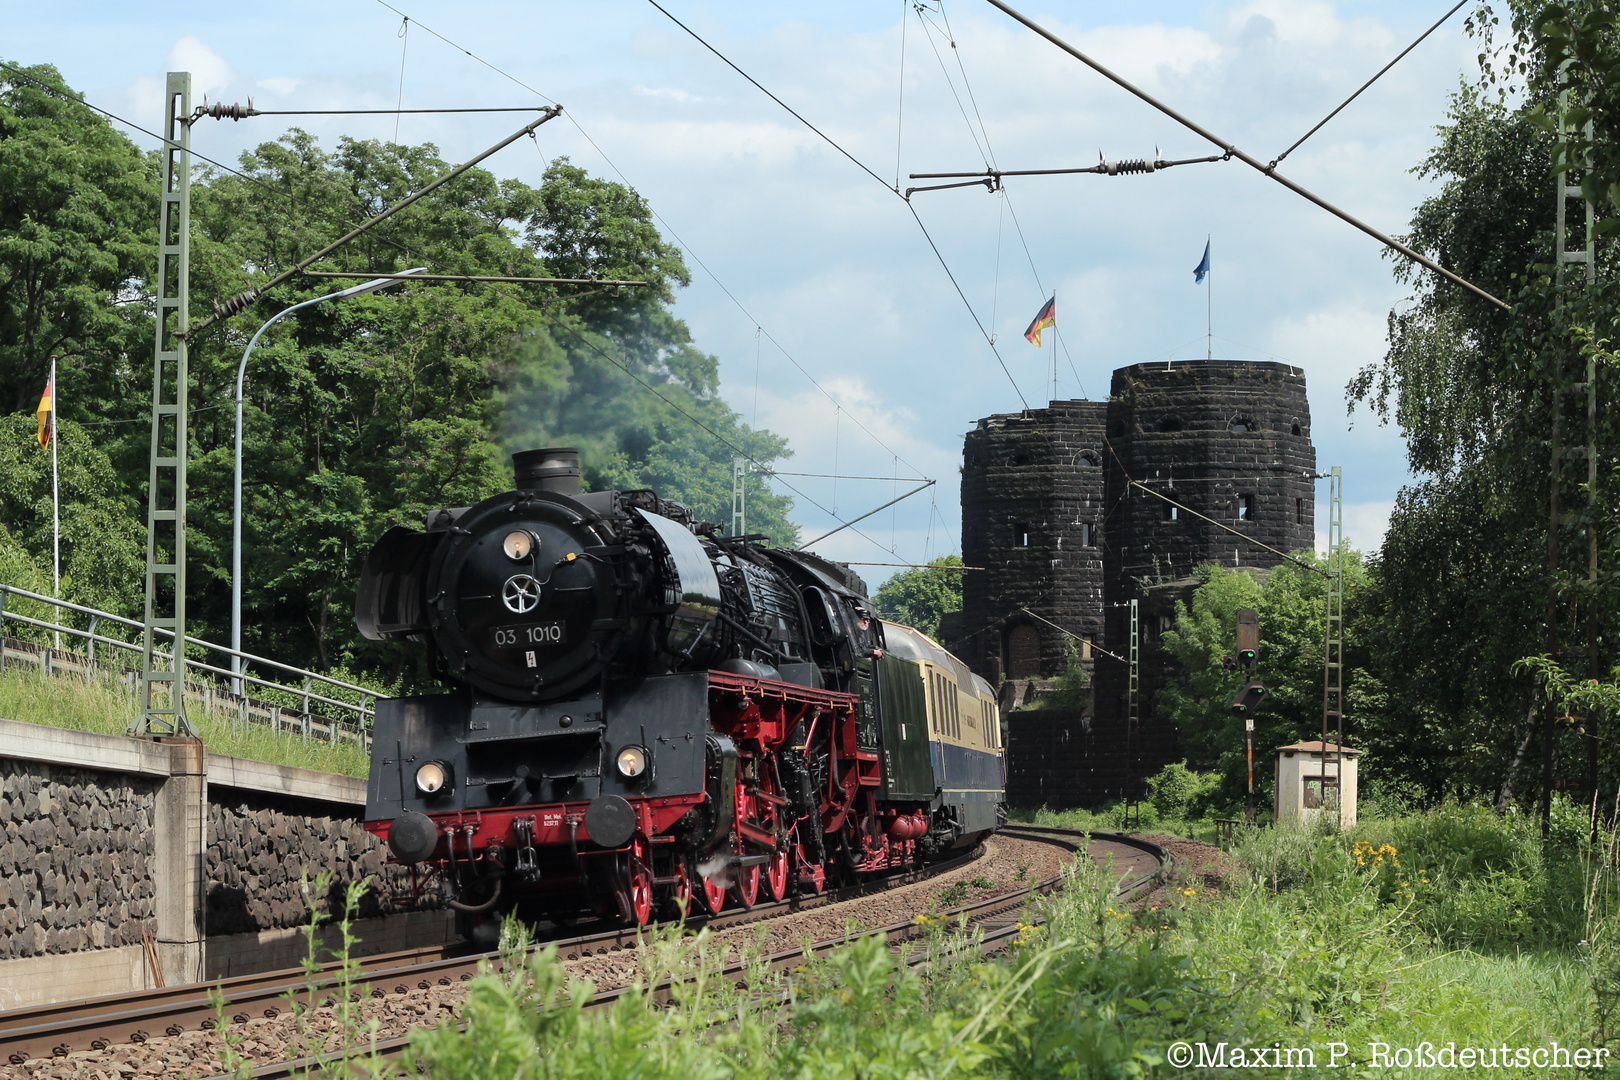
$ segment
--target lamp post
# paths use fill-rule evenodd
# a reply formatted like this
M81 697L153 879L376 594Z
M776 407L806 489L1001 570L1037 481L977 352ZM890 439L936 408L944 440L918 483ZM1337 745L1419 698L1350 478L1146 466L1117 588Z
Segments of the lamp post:
M324 302L344 299L373 292L398 283L399 276L374 279L352 287L305 301L285 309L272 317L259 328L245 349L238 371L235 389L235 434L231 622L231 668L233 675L232 690L238 697L243 696L241 648L242 502L244 381L247 362L260 337L276 323L302 309ZM424 272L427 267L415 267L401 272L408 275Z

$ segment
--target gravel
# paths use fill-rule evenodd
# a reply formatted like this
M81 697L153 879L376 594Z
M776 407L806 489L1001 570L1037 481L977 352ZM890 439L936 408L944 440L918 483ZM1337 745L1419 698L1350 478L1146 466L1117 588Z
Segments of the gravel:
M716 956L731 960L758 949L767 953L787 950L810 940L826 940L843 934L853 926L866 929L909 920L929 910L1024 890L1031 884L1057 874L1070 853L1051 844L1006 835L989 838L980 857L966 865L920 882L811 910L724 928L712 934ZM218 1032L192 1031L68 1056L0 1066L2 1080L139 1080L149 1076L200 1077L225 1071ZM411 1029L453 1020L465 993L465 983L363 999L358 1006L363 1027L375 1018L380 1039L398 1037ZM299 1046L291 1014L233 1024L229 1030L243 1038L238 1051L259 1064L284 1059ZM629 947L562 962L569 975L606 987L622 985L642 974L637 949ZM315 1012L315 1023L326 1031L336 1030L329 1008ZM387 975L377 976L380 989Z

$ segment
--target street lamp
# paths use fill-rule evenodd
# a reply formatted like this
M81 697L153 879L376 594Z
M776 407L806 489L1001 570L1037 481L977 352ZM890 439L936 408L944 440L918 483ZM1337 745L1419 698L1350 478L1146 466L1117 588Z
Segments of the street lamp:
M231 668L233 675L233 691L238 697L243 696L241 644L242 515L243 406L245 369L250 355L262 335L274 324L300 310L323 302L343 299L370 293L398 283L401 276L422 273L427 267L416 267L401 272L399 276L376 278L355 286L308 300L287 308L270 318L254 335L245 349L238 371L235 393L235 433L231 624Z

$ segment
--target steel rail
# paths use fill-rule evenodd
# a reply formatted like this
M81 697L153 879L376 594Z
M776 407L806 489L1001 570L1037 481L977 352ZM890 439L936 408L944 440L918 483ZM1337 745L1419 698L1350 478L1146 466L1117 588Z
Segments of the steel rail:
M219 980L0 1011L0 1058L18 1066L27 1061L180 1033L213 1024L216 1015L213 997L217 991L226 1001L226 1011L236 1022L280 1013L288 994L308 992L313 980L302 968L289 968ZM384 997L389 986L397 993L472 979L482 963L499 964L500 951L461 953L458 943L354 958L361 972L350 984L363 993ZM977 849L918 870L907 870L813 894L804 894L709 916L694 915L686 922L692 929L719 929L789 915L919 882L971 863L981 855ZM530 951L553 946L567 959L601 955L636 946L638 928L626 927L537 942ZM342 962L323 964L313 981L315 994L331 993L338 983Z
M1077 853L1082 843L1109 843L1139 849L1154 859L1155 867L1118 886L1116 895L1127 896L1157 880L1170 863L1170 856L1161 846L1127 835L1031 826L1004 826L1002 831L1020 838L1055 843ZM846 935L771 954L763 961L773 972L791 969L864 937L881 937L890 945L904 945L924 935L927 930L913 920L886 925L857 935ZM1065 879L1061 873L1035 883L1030 889L953 907L939 913L942 919L981 927L994 918L1023 910L1031 892L1045 894L1057 891ZM342 1059L342 1054L328 1054L257 1066L247 1074L256 1080L290 1080ZM1011 924L990 926L979 939L981 955L997 951L1023 930L1015 919ZM400 1057L410 1045L408 1034L355 1047L354 1052L389 1059ZM591 1010L611 1008L626 994L640 991L631 987L620 987L599 991L584 1008ZM753 966L739 962L722 967L719 978L743 983ZM667 979L646 991L659 1001L669 999L673 986ZM912 966L927 962L927 951L904 956L904 962ZM236 1080L223 1073L208 1080Z

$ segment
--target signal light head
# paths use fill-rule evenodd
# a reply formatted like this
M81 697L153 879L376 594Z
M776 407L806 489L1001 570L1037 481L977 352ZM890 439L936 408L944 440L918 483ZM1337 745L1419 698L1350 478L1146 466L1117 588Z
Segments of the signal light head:
M1267 693L1267 688L1260 682L1252 680L1231 699L1230 706L1234 715L1242 717L1249 715L1259 707Z

